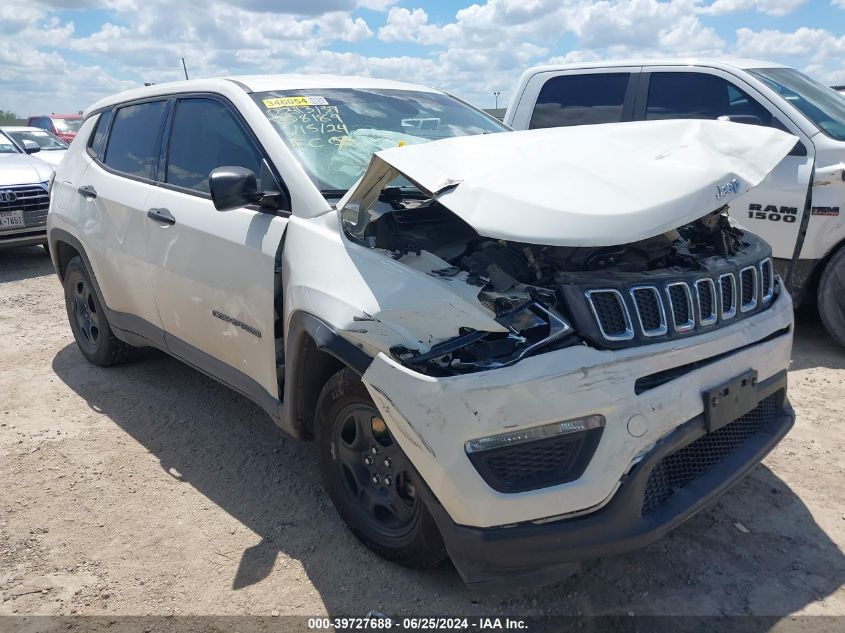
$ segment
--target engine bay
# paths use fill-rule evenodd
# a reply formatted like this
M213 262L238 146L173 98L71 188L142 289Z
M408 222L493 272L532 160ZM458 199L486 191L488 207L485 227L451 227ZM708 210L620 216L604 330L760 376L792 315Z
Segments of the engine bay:
M761 240L730 224L726 205L685 226L641 241L605 247L546 246L492 239L481 236L460 218L431 198L401 196L390 190L366 212L366 218L343 216L346 235L363 246L381 250L398 262L424 253L434 254L444 265L423 272L449 282L462 282L478 288L477 299L507 329L506 333L480 332L465 328L457 338L438 343L425 352L399 346L390 350L398 360L425 373L448 375L510 365L542 348L546 350L581 344L613 348L598 336L581 336L572 323L584 314L583 288L617 286L627 295L624 286L713 270L737 258L742 259L746 250L758 257Z

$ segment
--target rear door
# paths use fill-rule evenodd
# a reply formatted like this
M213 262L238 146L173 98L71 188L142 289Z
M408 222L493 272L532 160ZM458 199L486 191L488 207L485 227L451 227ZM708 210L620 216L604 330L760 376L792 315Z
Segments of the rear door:
M162 132L168 103L166 98L121 106L101 114L87 149L91 162L74 190L81 213L80 229L85 237L85 243L108 309L115 311L114 326L140 334L157 343L162 344L161 323L153 294L147 257L147 200L154 189Z
M777 108L739 77L721 70L701 67L654 66L644 67L639 86L634 116L636 120L683 119L715 119L727 117L739 122L777 127L799 137L800 143L756 188L734 200L730 206L730 215L748 229L764 238L771 244L775 258L788 259L792 257L813 167L814 147L810 139Z
M529 129L627 121L632 119L639 67L619 67L540 72L533 76L526 85L513 118L509 123L514 129Z
M169 351L261 402L278 398L275 338L274 286L277 253L288 218L247 207L219 213L211 201L208 183L209 172L219 166L241 166L260 174L265 154L251 131L232 105L215 95L181 96L176 102L166 135L158 186L146 202L148 240L147 251L153 285Z

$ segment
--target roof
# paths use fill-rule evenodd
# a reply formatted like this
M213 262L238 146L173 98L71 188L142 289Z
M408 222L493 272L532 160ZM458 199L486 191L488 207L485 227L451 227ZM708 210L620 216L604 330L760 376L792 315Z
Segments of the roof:
M637 58L579 62L559 64L549 64L537 66L530 68L525 72L533 74L538 72L574 69L601 68L623 66L642 66L663 65L725 67L730 67L738 69L767 68L783 68L788 67L782 64L764 60L737 58L698 58L694 57L684 58Z
M75 113L68 114L54 113L50 114L39 114L29 115L28 119L29 118L40 117L54 118L58 118L75 119L82 118L82 115Z
M416 84L366 77L323 74L277 74L275 75L246 75L170 82L141 87L116 94L97 101L85 111L85 115L92 111L126 101L182 92L211 91L218 89L231 90L234 84L249 93L275 90L348 88L410 90L428 92L439 92L432 88Z

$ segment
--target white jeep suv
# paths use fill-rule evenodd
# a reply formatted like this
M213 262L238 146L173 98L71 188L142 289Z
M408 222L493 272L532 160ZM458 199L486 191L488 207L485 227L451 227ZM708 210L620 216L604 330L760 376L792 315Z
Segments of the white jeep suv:
M95 364L111 365L128 358L135 346L157 346L261 404L277 424L297 438L314 439L324 483L344 521L370 549L406 565L430 566L449 556L467 583L491 587L554 581L585 559L642 547L689 517L755 466L791 427L794 417L785 395L792 336L792 307L774 272L769 245L732 225L726 213L732 199L758 184L795 144L795 138L777 130L718 121L668 121L517 132L447 94L424 87L381 80L324 76L256 76L162 84L126 92L93 104L54 181L48 224L51 256L64 287L69 323L83 356Z

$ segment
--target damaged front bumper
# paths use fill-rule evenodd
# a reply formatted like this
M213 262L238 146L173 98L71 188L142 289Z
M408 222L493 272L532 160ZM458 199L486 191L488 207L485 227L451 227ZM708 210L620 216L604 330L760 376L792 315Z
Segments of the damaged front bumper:
M418 374L380 353L362 377L391 430L431 492L431 505L454 561L468 582L488 582L491 555L506 567L559 563L637 547L652 540L690 515L744 473L774 446L791 424L792 414L782 400L778 421L770 425L770 439L755 447L750 443L718 469L723 475L707 475L708 482L695 487L696 500L672 500L647 519L632 515L620 525L608 525L594 548L575 536L569 548L568 527L548 541L531 535L524 544L518 534L555 534L555 526L580 524L593 531L596 525L620 521L619 509L642 505L642 481L665 447L681 445L700 430L704 407L702 393L747 370L756 370L760 385L770 385L788 367L792 338L792 305L787 293L781 293L769 309L755 317L689 339L618 350L598 350L581 345L529 357L510 367L467 375L439 378ZM499 492L486 482L466 453L467 443L480 438L589 416L603 416L603 430L583 471L574 481L517 492ZM511 563L498 546L516 540Z

